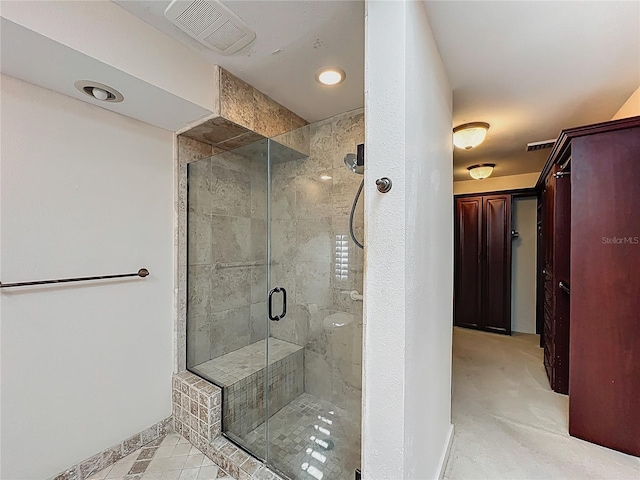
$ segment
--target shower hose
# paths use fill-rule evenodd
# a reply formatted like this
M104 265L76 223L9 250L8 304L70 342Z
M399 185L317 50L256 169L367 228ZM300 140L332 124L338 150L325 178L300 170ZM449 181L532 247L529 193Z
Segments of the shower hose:
M353 241L360 249L364 249L364 245L357 240L354 233L354 216L357 204L363 188L364 184L364 180L363 178L357 192L351 209L349 225L350 225L350 235Z

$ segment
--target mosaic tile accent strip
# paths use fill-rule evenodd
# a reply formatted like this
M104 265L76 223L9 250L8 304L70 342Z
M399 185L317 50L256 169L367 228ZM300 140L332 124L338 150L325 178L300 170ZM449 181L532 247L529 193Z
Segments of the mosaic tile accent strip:
M115 445L73 466L61 473L53 477L53 480L84 480L88 478L96 472L111 466L143 446L147 445L167 435L167 433L173 430L173 417L169 417L163 420L139 433L134 435Z
M234 479L241 480L284 480L261 462L248 454L229 440L223 436L219 436L208 446L205 452L214 462L226 470Z
M264 422L267 407L264 394L265 376L267 372L265 365L266 351L266 340L262 340L197 366L194 370L224 386L222 416L224 424L222 429L239 437L243 436ZM299 346L279 339L269 338L268 401L269 413L273 414L304 392L304 349Z
M221 468L183 437L177 434L173 433L137 450L111 466L91 476L88 480L228 480L232 478Z
M184 372L173 376L172 403L176 432L182 435L196 446L200 448L208 444L221 433L221 392L220 388L188 372Z

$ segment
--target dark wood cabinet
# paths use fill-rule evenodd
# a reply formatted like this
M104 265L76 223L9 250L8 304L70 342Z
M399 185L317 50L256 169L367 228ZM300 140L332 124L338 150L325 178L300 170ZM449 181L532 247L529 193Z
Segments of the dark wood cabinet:
M572 291L571 361L569 433L574 436L640 457L640 128L640 117L633 126L576 137L570 141L574 160L572 170L572 214L571 263Z
M566 364L559 357L559 343L565 344L564 330L568 324L568 355L569 433L573 436L633 455L640 455L640 116L562 131L537 184L543 190L542 237L544 267L539 279L544 283L544 296L537 299L544 304L544 327L545 363L552 385L564 382ZM557 330L548 333L547 316ZM547 305L552 311L547 315Z
M538 262L540 285L537 301L543 306L539 311L543 319L541 333L542 338L541 345L544 349L544 364L551 388L558 393L567 394L569 386L569 297L567 292L570 284L569 264L570 252L570 224L571 212L570 193L571 189L570 176L570 158L562 158L559 163L555 163L545 178L541 204L542 208L541 216L542 242L538 254L540 258Z
M456 198L455 253L455 295L454 309L455 324L459 326L485 330L505 334L511 334L511 195L487 195L485 196L461 196Z

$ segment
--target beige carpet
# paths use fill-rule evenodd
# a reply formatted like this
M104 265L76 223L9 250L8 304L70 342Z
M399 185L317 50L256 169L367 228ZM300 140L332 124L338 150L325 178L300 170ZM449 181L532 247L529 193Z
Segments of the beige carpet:
M453 350L454 385L452 407L452 418L455 433L445 477L450 480L491 479L583 479L640 480L640 458L627 455L571 437L567 433L568 411L568 397L551 392L542 363L542 350L538 346L538 335L516 334L511 337L455 328Z

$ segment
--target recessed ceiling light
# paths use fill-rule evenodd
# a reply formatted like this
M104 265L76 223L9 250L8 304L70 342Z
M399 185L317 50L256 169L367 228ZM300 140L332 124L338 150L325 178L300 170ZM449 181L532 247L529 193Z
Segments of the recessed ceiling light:
M344 70L338 67L327 66L329 67L324 67L318 70L315 75L316 81L324 85L330 86L339 84L343 82L346 77L346 74Z
M122 94L113 88L98 82L83 80L79 80L74 83L75 87L84 94L100 101L116 103L121 102L125 99Z
M326 175L322 175L321 174L320 179L324 181L331 180L332 178L332 176Z

